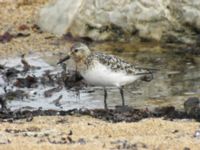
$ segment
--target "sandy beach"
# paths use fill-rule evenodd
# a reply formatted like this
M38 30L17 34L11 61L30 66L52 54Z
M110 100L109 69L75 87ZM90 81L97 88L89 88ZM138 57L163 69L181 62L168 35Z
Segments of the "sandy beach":
M86 116L76 117L78 116L66 116L64 117L38 117L34 118L32 122L26 122L22 120L17 121L12 123L1 123L0 128L0 143L1 143L0 149L4 149L11 150L20 149L22 150L29 149L82 149L86 150L93 149L151 149L158 150L169 149L196 150L200 148L199 144L199 138L195 138L194 135L195 131L199 129L199 123L193 121L183 120L171 121L163 120L162 118L158 119L147 119L134 123L127 123L123 122L119 123L111 123L96 119ZM4 142L9 144L2 144Z

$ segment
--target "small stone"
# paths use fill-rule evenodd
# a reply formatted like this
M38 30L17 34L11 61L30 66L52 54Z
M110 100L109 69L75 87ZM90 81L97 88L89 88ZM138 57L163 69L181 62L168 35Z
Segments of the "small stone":
M99 137L100 136L95 136L94 139L98 139Z
M194 114L196 117L197 114L195 113L199 110L197 109L200 109L199 105L200 107L199 103L200 104L199 98L195 97L191 97L187 99L184 103L184 108L186 113L193 116Z
M86 143L85 139L81 138L77 141L77 142L82 145L85 144L86 144Z
M190 148L186 147L182 150L190 150Z
M194 134L194 137L200 139L200 130L196 130Z
M29 127L28 126L27 131L32 132L37 132L41 131L41 129L37 127L31 126L33 127Z
M175 130L171 133L178 133L179 131L180 130Z
M10 140L5 137L5 136L0 134L0 145L3 144L10 144L12 142Z
M67 139L69 143L74 143L74 142L71 137L68 136Z
M73 133L71 129L68 134L68 135L72 135Z

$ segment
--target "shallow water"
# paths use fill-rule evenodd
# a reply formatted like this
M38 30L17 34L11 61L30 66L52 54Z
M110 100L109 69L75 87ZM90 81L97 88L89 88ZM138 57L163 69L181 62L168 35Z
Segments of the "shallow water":
M182 105L188 97L200 96L200 57L188 54L177 54L170 50L163 50L154 52L150 50L145 50L137 51L138 47L134 47L132 51L130 45L126 50L126 44L122 44L120 49L112 48L114 49L106 49L104 44L96 47L104 47L107 53L112 53L121 57L141 67L157 68L158 72L154 75L154 79L150 82L137 82L126 87L124 91L126 104L138 108L143 108L147 107L151 109L158 106L172 105L178 108L182 108ZM40 106L44 109L63 109L65 110L75 108L103 108L103 92L101 87L88 87L85 89L80 91L80 95L78 97L76 93L77 92L64 89L56 93L51 97L44 97L44 91L53 87L40 86L36 88L22 88L29 94L29 98L17 99L8 102L8 106L13 110L24 107L31 109L38 109ZM26 56L26 59L31 65L42 68L27 73L39 77L47 70L51 70L51 72L55 73L61 72L61 67L56 65L59 54L52 54L48 53L42 54L37 53ZM117 105L121 105L121 99L118 89L113 88L108 90L108 105L110 109ZM20 57L13 58L1 59L0 63L10 67L14 66L20 70L22 67ZM4 93L3 89L6 85L8 89L17 89L14 87L8 86L0 74L0 94ZM60 106L56 106L54 102L61 94ZM68 63L69 68L71 68L71 62ZM95 92L87 92L93 90Z

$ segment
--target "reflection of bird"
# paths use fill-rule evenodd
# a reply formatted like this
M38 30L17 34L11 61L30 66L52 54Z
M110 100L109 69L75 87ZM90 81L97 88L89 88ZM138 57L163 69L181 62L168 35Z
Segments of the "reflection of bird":
M56 105L54 106L61 107L61 105L60 100L61 100L63 96L61 95L56 99L51 102Z
M75 43L71 48L71 49L69 53L65 58L61 59L58 63L59 64L69 59L70 57L75 61L76 65L77 71L81 72L80 73L87 82L87 83L91 85L100 86L104 87L104 105L107 110L107 104L106 100L107 98L107 94L106 87L117 87L120 89L120 93L122 98L122 103L123 107L125 104L124 100L123 87L124 85L129 84L133 82L138 79L143 79L141 80L149 81L153 78L151 69L139 68L137 68L121 59L117 57L112 55L108 55L101 53L95 52L91 52L89 48L84 44L80 43Z

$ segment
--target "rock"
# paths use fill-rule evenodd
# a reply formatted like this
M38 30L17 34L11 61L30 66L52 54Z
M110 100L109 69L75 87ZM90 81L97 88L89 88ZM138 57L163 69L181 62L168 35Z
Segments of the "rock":
M32 88L38 85L35 84L38 82L36 77L34 76L30 76L28 75L27 77L23 78L17 78L16 82L13 84L17 87L23 88L27 87L28 88Z
M196 130L194 134L194 137L200 139L200 130Z
M52 88L50 89L45 91L44 94L45 97L50 97L54 94L52 93L59 92L64 88L62 86L58 86L54 88ZM63 97L59 98L60 99Z
M80 138L77 142L82 145L86 144L86 142L84 138Z
M12 40L13 36L14 35L12 35L8 32L6 32L2 35L0 35L0 42L3 43L10 42Z
M200 102L199 98L195 97L192 97L188 98L184 103L184 108L186 113L191 116L198 117L200 116Z
M52 31L57 34L60 35L66 32L67 30L71 25L83 1L84 0L71 0L67 1L63 0L58 0L60 1L55 1L55 3L50 4L46 7L42 9L40 13L39 26L43 29L48 31ZM49 17L42 18L44 17L42 16L47 16L47 13ZM62 14L66 12L66 16ZM48 24L50 23L51 25ZM69 15L68 13L69 11Z
M1 109L0 110L5 111L3 110L7 110L7 106L5 97L0 95L0 101Z
M134 38L142 40L144 39L161 41L167 43L193 43L198 42L200 29L200 2L193 0L189 1L183 0L184 1L176 0L157 0L153 1L143 0L108 0L68 0L67 2L64 0L57 0L42 8L39 14L38 25L44 30L54 33L59 36L61 36L69 32L74 36L83 37L88 37L94 40L127 40L131 38L134 39Z
M2 134L0 134L0 145L3 144L10 144L12 142Z

